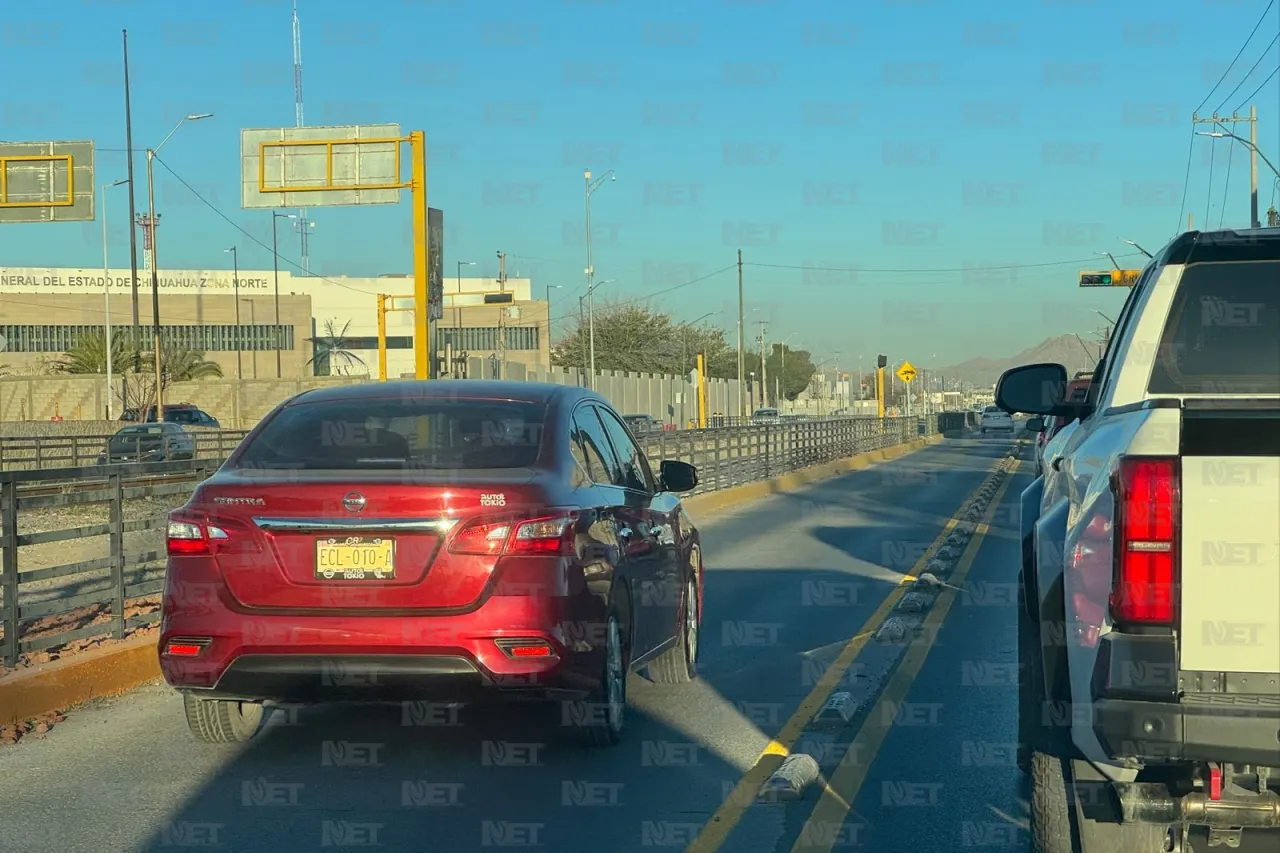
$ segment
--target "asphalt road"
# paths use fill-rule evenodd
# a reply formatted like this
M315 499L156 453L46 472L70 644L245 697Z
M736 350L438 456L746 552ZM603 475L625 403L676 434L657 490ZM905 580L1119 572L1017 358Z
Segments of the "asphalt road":
M481 711L405 725L401 708L333 707L279 714L256 740L240 748L206 747L189 739L176 695L159 685L76 711L45 738L0 750L0 851L157 851L183 845L275 853L352 846L454 853L503 846L625 851L687 848L806 697L817 679L1011 446L1010 439L945 441L910 456L702 520L708 579L700 681L665 687L633 679L629 735L614 751L590 752L564 745L537 719L517 712ZM1007 844L1024 821L1010 745L1014 741L1013 603L995 586L1013 581L1018 547L1009 522L1026 474L1013 478L969 571L971 580L993 584L980 603L959 595L905 699L916 710L888 731L840 826L841 838L874 850L947 850L978 842ZM738 809L727 837L711 849L745 853L791 849L815 806L809 801ZM873 665L877 646L868 646L846 680L851 688L892 691L897 678Z

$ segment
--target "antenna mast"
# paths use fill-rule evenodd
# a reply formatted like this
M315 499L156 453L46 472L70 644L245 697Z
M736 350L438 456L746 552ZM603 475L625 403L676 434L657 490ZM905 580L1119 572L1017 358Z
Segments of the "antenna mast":
M296 128L305 127L303 100L301 36L297 0L293 0L292 31L294 74L295 111ZM315 225L309 220L307 208L299 208L295 223L300 235L300 260L303 273L310 275L309 256L309 229Z

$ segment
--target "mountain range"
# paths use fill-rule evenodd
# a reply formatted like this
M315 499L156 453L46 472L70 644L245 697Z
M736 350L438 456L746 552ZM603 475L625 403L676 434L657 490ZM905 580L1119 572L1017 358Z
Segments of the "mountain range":
M974 358L949 367L937 368L936 373L946 377L950 386L950 380L957 379L981 388L993 386L1005 370L1019 365L1044 362L1064 364L1070 375L1079 370L1090 370L1096 365L1098 344L1094 341L1083 341L1074 335L1068 334L1047 339L1010 357L1004 358Z

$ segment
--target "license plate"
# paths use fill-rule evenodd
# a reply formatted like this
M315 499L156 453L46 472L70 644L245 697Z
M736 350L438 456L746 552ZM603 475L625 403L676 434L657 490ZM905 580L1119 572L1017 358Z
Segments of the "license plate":
M395 543L391 538L343 537L317 539L315 573L317 579L332 580L389 580L395 578Z

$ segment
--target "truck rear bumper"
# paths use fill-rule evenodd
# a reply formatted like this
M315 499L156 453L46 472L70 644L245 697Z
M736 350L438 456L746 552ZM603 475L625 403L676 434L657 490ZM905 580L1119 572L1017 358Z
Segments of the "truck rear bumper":
M1117 699L1100 699L1095 702L1094 730L1102 744L1112 758L1135 757L1156 762L1188 761L1245 764L1280 767L1280 698L1269 696L1233 697L1236 702L1195 704L1154 702ZM1257 699L1255 704L1244 704L1244 699Z

